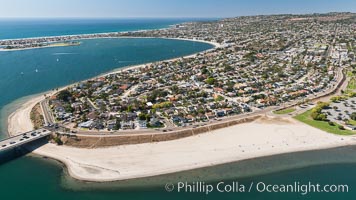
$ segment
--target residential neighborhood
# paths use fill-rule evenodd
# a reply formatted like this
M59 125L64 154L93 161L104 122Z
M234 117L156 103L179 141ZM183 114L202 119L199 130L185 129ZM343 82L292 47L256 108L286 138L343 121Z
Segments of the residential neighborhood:
M197 22L180 24L167 29L121 33L101 34L92 35L91 37L151 37L178 38L213 42L219 44L216 48L188 57L148 64L143 67L133 67L78 83L50 97L49 104L57 121L68 129L101 130L136 130L156 128L184 127L232 116L254 112L273 106L282 106L288 102L297 101L303 103L326 91L336 87L337 82L343 75L345 69L356 65L355 54L355 15L350 13L332 13L324 15L282 15L239 17L210 22ZM78 36L57 37L58 40L80 39Z

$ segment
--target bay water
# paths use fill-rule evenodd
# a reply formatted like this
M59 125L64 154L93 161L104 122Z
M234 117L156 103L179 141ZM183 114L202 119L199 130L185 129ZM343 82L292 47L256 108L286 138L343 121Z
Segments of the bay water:
M46 159L31 155L11 160L0 165L0 199L51 199L55 200L72 199L78 200L103 199L220 199L345 199L352 199L356 194L356 154L354 146L334 149L302 153L287 154L245 161L149 178L126 181L106 183L90 183L78 181L69 177L63 165L50 159ZM0 138L6 137L6 120L8 115L30 96L99 75L117 68L178 57L209 49L211 45L203 43L162 39L94 39L82 40L80 46L50 48L5 52L0 52L0 87L1 131ZM79 34L164 28L171 25L185 20L139 20L127 21L86 19L82 20L0 20L0 39L35 37L46 36ZM350 188L348 193L316 193L305 195L298 193L260 193L256 191L249 193L222 193L214 192L208 195L201 193L191 193L167 192L164 187L166 183L175 183L179 181L205 181L209 183L238 181L242 184L261 181L268 183L281 184L286 184L298 181L304 183L310 182L325 184L347 184Z

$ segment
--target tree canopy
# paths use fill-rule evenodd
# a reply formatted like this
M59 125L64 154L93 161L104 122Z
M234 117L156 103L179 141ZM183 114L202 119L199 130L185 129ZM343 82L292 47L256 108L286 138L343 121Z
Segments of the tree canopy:
M57 96L57 99L63 101L68 102L72 96L72 94L67 90L63 90L59 92Z

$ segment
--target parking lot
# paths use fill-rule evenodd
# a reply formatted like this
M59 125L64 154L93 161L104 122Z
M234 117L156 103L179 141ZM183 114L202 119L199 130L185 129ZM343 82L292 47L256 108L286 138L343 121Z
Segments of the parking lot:
M324 110L325 113L327 113L327 119L329 119L329 120L343 125L345 120L350 120L350 115L354 112L356 112L356 97L352 98L350 98L347 100L331 103L330 106L331 108L327 110Z

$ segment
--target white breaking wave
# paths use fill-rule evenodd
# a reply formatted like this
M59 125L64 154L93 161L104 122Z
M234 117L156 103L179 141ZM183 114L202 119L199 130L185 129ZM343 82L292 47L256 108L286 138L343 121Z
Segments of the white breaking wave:
M129 63L134 62L136 61L118 61L118 63Z
M54 53L51 55L72 55L77 54L79 53Z

